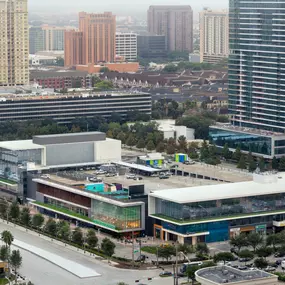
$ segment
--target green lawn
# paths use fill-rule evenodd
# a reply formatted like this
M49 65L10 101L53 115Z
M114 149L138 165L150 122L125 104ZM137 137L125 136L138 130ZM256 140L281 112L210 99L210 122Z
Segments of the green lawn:
M183 225L184 224L193 224L198 222L209 221L217 220L218 221L222 221L226 219L237 219L250 216L258 216L262 214L268 214L266 215L283 213L285 212L285 208L283 211L279 211L273 210L275 211L260 212L244 214L238 214L225 216L213 217L205 218L201 219L185 220L179 220L160 214L152 214L152 216L170 221L171 222L175 222L175 223Z
M10 282L6 279L2 278L0 278L0 285L4 285L9 283Z
M0 182L1 182L13 185L19 184L17 182L7 179L3 178L0 178Z
M152 254L157 254L157 247L155 246L145 246L141 248L142 251Z

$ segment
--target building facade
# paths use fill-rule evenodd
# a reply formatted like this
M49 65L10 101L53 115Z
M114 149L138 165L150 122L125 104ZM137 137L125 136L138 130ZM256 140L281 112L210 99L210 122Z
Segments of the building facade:
M44 32L42 28L43 27L38 27L34 26L36 27L30 27L29 30L29 53L32 54L36 54L37 52L45 50L44 45Z
M148 32L153 35L165 35L166 37L167 47L169 51L182 51L193 52L193 12L191 6L181 5L174 6L168 5L162 5L160 6L150 6L148 10Z
M227 11L213 11L208 9L204 9L200 14L200 62L216 63L220 61L224 58L228 57L229 51L229 19Z
M27 0L0 0L0 17L1 21L0 30L1 37L0 38L0 86L6 86L25 85L29 83L29 42L28 19L28 7Z
M87 94L70 94L42 96L34 95L17 97L16 95L12 95L4 97L0 101L0 121L24 120L43 119L49 118L61 123L69 123L76 118L100 116L107 118L114 112L121 114L123 117L127 116L128 111L135 111L151 115L151 95L147 93L135 93L113 92L106 92Z
M167 51L166 38L165 36L153 35L138 35L137 37L137 41L138 57L145 59L150 59L165 58L167 55Z
M44 37L44 50L49 51L60 51L64 50L64 35L65 31L69 28L63 27L61 27L44 25L42 28L43 29Z
M65 66L74 66L78 64L87 65L102 62L114 62L116 54L116 17L112 13L108 12L101 14L89 14L85 12L79 12L79 33L74 31L66 34L67 42L65 45Z
M213 185L185 188L156 191L149 194L149 216L155 219L154 230L154 235L159 238L166 241L179 241L179 243L189 243L194 245L200 242L219 242L228 240L232 237L241 233L245 233L256 232L262 235L269 233L283 231L285 224L285 193L284 174L273 174L266 173L262 174L254 174L254 179L253 181Z
M116 35L116 55L123 56L126 61L136 61L137 59L137 34L133 33L125 33L117 32Z
M232 117L232 124L248 128L257 128L272 131L276 131L284 133L285 127L285 90L284 86L285 82L284 70L285 64L285 56L284 52L285 44L284 39L285 33L283 28L285 19L284 0L264 0L256 1L246 0L242 1L239 0L235 1L230 1L230 38L229 75L229 112Z

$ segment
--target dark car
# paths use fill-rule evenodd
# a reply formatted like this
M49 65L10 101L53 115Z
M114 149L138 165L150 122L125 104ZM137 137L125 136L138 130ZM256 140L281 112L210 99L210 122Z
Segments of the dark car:
M166 271L164 271L160 273L159 276L161 277L172 276L172 272Z
M159 179L169 179L169 176L165 175L161 175L160 174Z
M238 250L237 252L236 248L233 247L230 249L231 253L238 254Z
M278 266L280 266L282 262L282 260L276 260L275 264Z
M169 168L174 169L179 167L180 166L176 164L173 165Z
M247 262L251 260L250 258L239 258L239 262Z
M239 266L238 269L241 270L248 270L248 267L244 266Z
M285 252L278 252L274 254L274 257L284 257L285 256Z

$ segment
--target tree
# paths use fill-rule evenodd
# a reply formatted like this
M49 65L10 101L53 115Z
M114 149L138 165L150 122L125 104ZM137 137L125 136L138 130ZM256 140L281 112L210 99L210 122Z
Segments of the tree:
M5 200L0 200L0 213L1 217L6 219L7 217L8 207L7 202L3 201Z
M105 80L101 81L95 84L94 88L95 86L95 88L103 91L104 90L109 90L114 88L113 83L110 81Z
M70 225L65 221L59 221L57 224L57 236L62 239L65 240L69 240L70 236Z
M230 245L232 245L232 246L237 248L238 250L239 253L242 247L246 247L248 244L247 238L245 234L240 234L235 236L230 239Z
M159 142L156 147L156 151L161 153L164 152L165 148L165 144L163 142Z
M186 270L186 274L188 279L188 284L190 279L192 280L192 285L194 285L195 279L196 281L195 276L196 278L195 273L198 269L199 271L199 266L188 266Z
M254 263L255 267L260 268L258 269L263 269L267 267L268 266L268 262L263 258L258 258L256 259L255 259Z
M242 169L246 169L246 163L244 155L241 155L237 165L237 168Z
M247 159L248 167L249 172L252 172L256 170L256 164L251 153L251 151L248 155Z
M241 250L238 255L240 258L244 258L245 260L250 259L250 260L254 258L254 254L249 250L247 249L243 249L245 250ZM246 265L246 260L245 263Z
M250 233L247 237L248 245L252 247L255 253L257 247L263 243L263 237L259 234L255 232Z
M103 67L101 68L100 69L101 74L102 73L109 72L110 71L108 67Z
M106 255L109 257L110 257L114 254L116 245L109 239L108 238L104 238L102 241L101 245L101 249L104 253Z
M225 265L226 261L233 261L235 259L233 254L229 252L220 252L218 253L214 256L214 262L216 263L220 261L223 261Z
M41 226L42 228L44 222L44 218L42 214L38 213L39 214L35 214L32 218L32 223L33 227L35 227L37 229L41 229Z
M279 233L275 234L271 234L266 237L266 245L269 246L273 246L274 251L276 251L276 247L277 245L282 243L283 242L283 238L281 234Z
M123 145L124 143L125 145L126 140L126 136L124 132L121 131L117 136L117 138L116 139L121 141Z
M23 225L27 227L30 226L31 222L31 220L30 209L28 207L24 207L21 212L20 216L20 220Z
M178 71L178 67L176 65L172 64L167 64L169 65L166 65L163 69L164 72L169 73L176 72Z
M50 235L54 236L56 234L57 226L55 220L51 218L49 218L45 225L44 229L46 233L47 232Z
M152 151L155 149L155 146L153 141L151 140L148 141L146 146L147 150Z
M178 139L178 143L179 151L185 153L187 152L187 140L185 136L180 136Z
M274 156L272 160L272 169L277 170L278 170L279 166L279 164L278 159Z
M126 141L126 145L130 147L132 147L136 145L136 141L134 135L132 134L130 134L127 139Z
M6 230L2 232L1 236L2 240L5 244L7 248L10 248L11 245L14 240L14 238L11 232Z
M231 152L230 152L228 144L226 143L223 148L222 153L223 156L226 160L231 158Z
M90 248L94 248L97 247L98 243L98 239L94 230L93 229L89 229L91 230L88 230L86 238L86 241L88 245Z
M78 245L82 245L83 243L83 236L81 228L77 227L72 233L72 242Z
M263 157L262 157L259 159L258 166L261 172L263 172L265 169L265 162Z
M2 245L4 246L1 246L0 251L0 260L5 261L3 262L7 262L9 258L9 250L7 246L6 245Z
M17 273L20 268L22 265L22 257L19 250L13 250L9 259L10 259L10 264L11 266L14 270L15 275L17 276ZM15 280L17 284L17 277Z
M284 156L280 158L282 159L279 160L279 165L278 170L281 171L285 171L285 157Z
M170 245L165 245L167 246L161 247L159 248L158 253L158 257L165 259L166 259L167 262L169 259L170 258L176 254L176 252L175 247Z
M199 256L207 255L209 253L209 249L206 243L198 243L196 246L196 255Z
M145 141L142 137L138 142L136 146L136 147L140 149L144 149L146 147L145 142Z
M182 252L184 254L183 258L184 258L184 262L186 258L184 257L186 256L190 253L192 253L194 251L193 247L187 244L179 244L178 247L178 252Z
M20 211L19 206L17 202L13 202L10 207L9 212L9 216L10 216L12 220L18 220L20 215Z
M272 248L264 246L256 250L256 253L258 256L266 259L266 257L270 256L272 253Z
M239 161L242 154L241 150L241 146L240 145L238 146L237 147L233 155L233 158L237 161Z
M208 143L204 140L202 144L202 146L200 152L200 158L201 160L205 160L209 158L209 150Z

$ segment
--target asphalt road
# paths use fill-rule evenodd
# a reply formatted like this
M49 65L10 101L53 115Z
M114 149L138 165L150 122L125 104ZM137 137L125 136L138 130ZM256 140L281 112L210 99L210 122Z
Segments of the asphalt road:
M92 268L98 272L102 276L90 278L81 279L63 269L44 259L25 250L20 249L23 257L23 265L20 271L21 275L32 281L35 285L52 285L50 284L61 285L115 285L119 282L123 281L130 285L138 284L134 281L139 279L143 284L165 285L172 284L172 278L161 279L158 275L161 271L160 269L148 270L133 270L119 269L109 265L106 261L97 260L88 254L83 255L83 252L78 252L70 247L65 247L63 243L52 241L46 238L40 237L36 234L32 232L27 232L23 229L17 226L15 227L11 224L8 225L0 221L0 232L7 230L11 231L15 238L16 239L44 249L68 259L72 260L85 266ZM146 280L150 277L156 279L150 282Z

